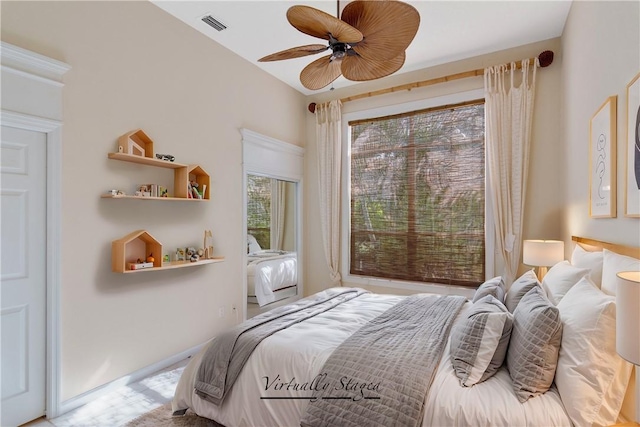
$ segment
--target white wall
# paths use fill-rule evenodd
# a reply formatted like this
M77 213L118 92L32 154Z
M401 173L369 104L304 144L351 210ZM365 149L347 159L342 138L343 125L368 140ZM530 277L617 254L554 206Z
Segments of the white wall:
M560 99L560 80L562 64L562 52L559 38L545 41L405 74L392 76L374 81L359 84L352 87L330 91L326 90L307 97L307 102L321 102L413 82L434 78L536 56L546 49L556 52L552 66L538 70L529 180L523 237L527 239L557 239L561 237L561 222L563 205L562 192L558 190L558 176L564 165L562 145ZM382 106L391 105L483 88L482 76L427 87L383 95L346 103L342 106L344 113L366 110ZM322 245L320 226L306 228L305 245L306 260L305 294L316 292L326 288L330 282ZM317 156L315 132L315 116L308 113L306 117L307 127L307 149L305 158L306 204L306 224L319 224L317 174ZM370 287L377 292L384 291L399 294L402 290Z
M571 235L575 235L634 246L640 246L640 218L624 218L624 172L626 140L626 86L640 70L640 2L593 2L573 1L562 38L562 49L564 53L564 61L562 69L562 107L564 131L562 141L566 162L563 168L562 182L566 206L563 213L563 238L569 242ZM617 213L617 218L593 219L589 218L589 123L592 116L610 95L617 95ZM572 246L564 245L567 251Z
M242 312L242 259L246 245L242 237L242 165L240 128L244 127L301 146L305 136L305 97L148 2L2 2L1 40L71 64L72 70L66 74L63 96L62 235L61 347L62 355L62 401L202 343L236 321L230 309L234 305ZM152 202L100 199L100 194L110 188L130 189L137 184L173 179L171 172L106 159L121 134L140 127L154 140L156 153L172 153L180 163L199 163L211 176L211 203ZM167 253L179 246L201 246L204 229L212 229L216 255L227 257L223 263L187 269L127 275L111 273L110 258L111 242L141 227L162 242ZM226 307L227 317L218 319L219 306Z

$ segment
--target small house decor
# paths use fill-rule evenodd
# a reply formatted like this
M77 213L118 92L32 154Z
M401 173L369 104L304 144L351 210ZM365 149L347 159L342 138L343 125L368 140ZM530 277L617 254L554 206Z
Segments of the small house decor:
M118 152L121 153L152 158L154 157L153 146L153 141L148 137L144 131L140 129L138 129L126 133L118 138Z
M153 254L162 254L162 244L149 233L145 230L138 230L128 234L125 236L112 242L112 271L122 273L128 270L132 270L151 267L143 265L138 266L138 264L146 264L145 261L152 263L152 267L161 267L162 265L162 259L158 256L154 258ZM137 267L131 268L132 263Z

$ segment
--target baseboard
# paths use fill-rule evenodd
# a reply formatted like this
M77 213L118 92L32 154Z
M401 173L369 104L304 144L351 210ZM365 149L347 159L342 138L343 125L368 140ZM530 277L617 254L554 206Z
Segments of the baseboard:
M60 416L85 404L95 400L121 387L141 380L156 372L172 365L198 353L207 343L203 343L187 350L160 361L129 374L76 396L63 402L61 402L57 416Z

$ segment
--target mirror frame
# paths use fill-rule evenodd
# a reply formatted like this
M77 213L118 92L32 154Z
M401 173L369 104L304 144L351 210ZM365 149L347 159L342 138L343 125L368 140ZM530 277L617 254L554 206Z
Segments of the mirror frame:
M304 148L269 137L265 136L253 131L244 128L240 130L242 135L242 154L243 162L242 167L243 211L242 242L246 241L247 227L247 175L257 175L296 183L295 230L295 242L298 261L298 276L297 295L286 299L293 302L303 296L303 242L302 238L303 222L303 190ZM242 245L244 249L242 269L243 273L243 321L247 318L248 301L247 278L247 260L246 245Z

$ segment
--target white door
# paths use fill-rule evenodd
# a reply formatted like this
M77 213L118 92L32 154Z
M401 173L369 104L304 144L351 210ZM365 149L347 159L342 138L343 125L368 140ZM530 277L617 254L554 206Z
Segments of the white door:
M2 126L0 136L0 204L1 208L0 283L0 322L1 326L0 347L1 404L0 423L3 427L19 425L43 415L45 410L46 315L46 137L44 133Z

